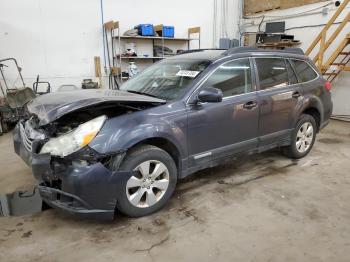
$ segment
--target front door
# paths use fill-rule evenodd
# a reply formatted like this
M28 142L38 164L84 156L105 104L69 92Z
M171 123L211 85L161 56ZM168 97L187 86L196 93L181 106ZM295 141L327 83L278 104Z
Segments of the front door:
M214 71L201 86L198 90L197 95L201 88L208 87L214 87L222 90L223 94L223 101L216 103L206 103L190 104L187 106L188 118L188 135L189 161L189 166L210 166L210 161L230 155L238 152L256 148L257 147L258 125L258 113L259 115L257 95L252 79L252 73L251 62L249 58L245 58L226 62L217 67Z

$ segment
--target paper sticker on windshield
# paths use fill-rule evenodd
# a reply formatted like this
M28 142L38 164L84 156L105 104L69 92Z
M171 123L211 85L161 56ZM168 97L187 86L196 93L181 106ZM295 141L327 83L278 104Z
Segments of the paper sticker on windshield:
M197 76L200 72L198 71L181 70L180 70L176 75L177 76L189 77L193 78Z

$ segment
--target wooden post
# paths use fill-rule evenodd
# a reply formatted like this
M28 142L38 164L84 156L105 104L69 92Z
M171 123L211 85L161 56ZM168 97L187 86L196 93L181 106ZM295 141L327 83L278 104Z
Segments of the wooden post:
M188 38L191 39L191 34L198 34L198 39L195 40L198 40L199 46L198 48L200 49L200 27L191 27L193 28L188 28ZM190 44L188 40L188 49L190 48Z
M99 88L103 87L102 86L102 80L101 65L100 58L99 56L95 56L94 58L95 74L95 78L96 76L99 80Z
M113 30L119 28L119 21L114 22L113 20L105 23L104 22L104 26L106 30Z
M318 67L321 72L322 72L323 64L323 60L325 49L325 43L326 35L326 31L323 31L321 36L320 49L320 50L318 54Z

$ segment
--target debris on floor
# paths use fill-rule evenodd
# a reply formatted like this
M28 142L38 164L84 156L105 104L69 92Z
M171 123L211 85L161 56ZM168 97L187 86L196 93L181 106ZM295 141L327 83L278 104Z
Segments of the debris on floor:
M42 201L37 187L33 187L32 189L25 191L18 191L8 194L0 194L0 216L21 216L30 214L34 214L42 211Z

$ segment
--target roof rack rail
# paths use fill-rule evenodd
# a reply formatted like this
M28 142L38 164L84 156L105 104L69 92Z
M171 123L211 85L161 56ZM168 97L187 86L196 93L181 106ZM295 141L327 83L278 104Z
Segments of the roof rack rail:
M178 53L175 55L185 54L199 52L203 51L218 50L226 51L227 49L211 48L206 48L202 49L197 49L185 50Z
M229 55L238 53L257 52L274 52L291 53L305 55L304 51L300 48L293 48L275 49L269 49L254 47L236 47L227 50L222 54L225 55Z
M287 47L281 50L284 52L293 53L298 54L305 55L304 51L300 48L293 48Z
M246 47L237 47L231 48L227 50L222 54L225 55L229 55L237 53L255 52L260 51L260 49L256 47L248 46Z

